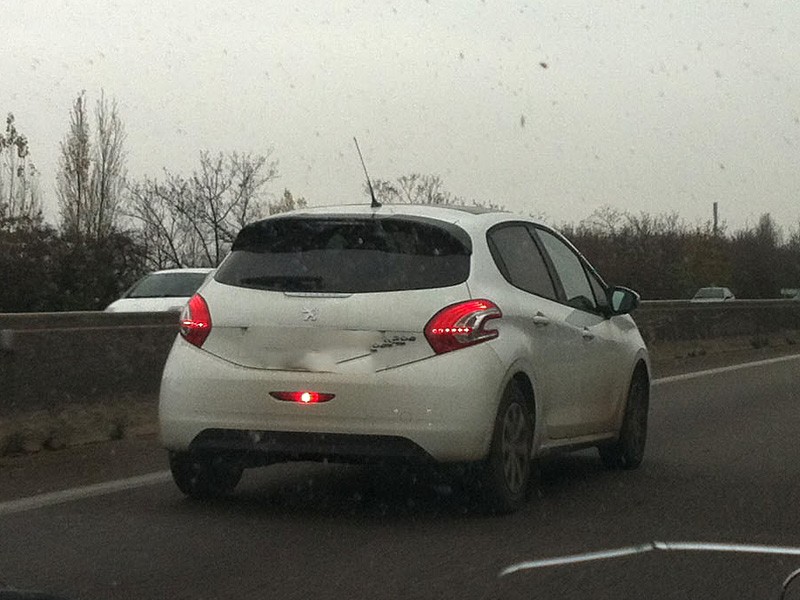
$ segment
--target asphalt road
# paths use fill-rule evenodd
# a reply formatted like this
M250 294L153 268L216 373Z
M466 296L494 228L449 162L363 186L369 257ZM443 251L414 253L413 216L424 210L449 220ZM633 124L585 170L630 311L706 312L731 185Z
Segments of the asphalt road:
M635 472L604 471L594 451L552 458L542 463L530 502L522 512L506 517L487 517L475 511L471 499L429 474L400 473L356 467L286 464L249 472L233 497L202 505L185 500L168 481L17 512L0 509L0 579L16 586L42 589L76 599L149 598L339 598L615 598L777 598L784 577L800 565L800 556L658 551L612 559L500 574L504 568L525 561L659 541L680 541L757 544L800 548L800 359L657 384L652 392L650 440L645 464Z

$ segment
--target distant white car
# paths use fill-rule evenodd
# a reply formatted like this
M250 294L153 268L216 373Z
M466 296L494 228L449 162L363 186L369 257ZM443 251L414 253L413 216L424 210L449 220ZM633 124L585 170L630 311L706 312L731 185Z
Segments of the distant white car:
M728 287L705 287L698 290L691 300L691 302L699 303L720 302L734 300L735 297Z
M647 349L629 312L638 305L639 296L626 288L607 286L593 268L562 235L539 223L505 213L429 206L351 206L310 209L271 217L243 228L227 258L188 303L181 318L181 330L165 366L160 393L161 440L170 452L170 465L176 485L190 497L224 495L236 486L244 468L297 459L353 462L402 460L468 464L466 477L493 511L508 512L523 504L534 457L553 451L596 446L608 467L633 469L642 461L646 437L650 373Z
M210 268L183 268L157 271L150 273L138 281L119 299L110 304L104 311L108 312L154 312L171 311L180 312L191 297L214 270Z

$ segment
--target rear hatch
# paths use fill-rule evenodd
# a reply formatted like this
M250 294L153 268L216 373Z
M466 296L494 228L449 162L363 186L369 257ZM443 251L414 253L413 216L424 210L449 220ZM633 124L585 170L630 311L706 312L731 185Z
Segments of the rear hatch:
M202 292L211 312L212 329L203 349L228 361L250 368L339 373L380 371L426 358L434 354L424 335L425 324L444 306L470 298L466 283L470 269L471 243L468 234L453 224L432 219L397 215L365 215L308 215L271 218L245 227L237 238L231 253Z

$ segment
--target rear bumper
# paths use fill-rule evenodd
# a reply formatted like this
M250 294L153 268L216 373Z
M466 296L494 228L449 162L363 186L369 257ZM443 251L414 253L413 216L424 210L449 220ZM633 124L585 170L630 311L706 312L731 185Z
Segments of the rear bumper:
M433 462L433 458L411 440L398 436L267 431L223 429L206 429L195 437L189 447L189 451L198 454L210 452L238 455L253 466L275 462L328 460L334 462L362 463L396 461L420 463Z
M329 458L333 460L390 459L433 460L441 463L482 459L488 450L505 370L490 344L482 344L377 373L341 374L251 369L232 364L188 344L178 336L167 363L162 381L159 410L162 444L172 451L231 450L259 454L267 460L301 460ZM307 389L336 394L329 402L307 405L275 400L268 392Z

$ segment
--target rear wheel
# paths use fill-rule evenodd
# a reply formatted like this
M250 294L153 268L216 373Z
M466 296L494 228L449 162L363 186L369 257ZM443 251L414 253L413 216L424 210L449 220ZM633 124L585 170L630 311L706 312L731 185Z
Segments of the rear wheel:
M525 502L531 474L531 452L534 424L530 409L520 388L513 382L506 388L498 410L489 455L478 467L477 482L486 510L497 513L509 513L518 510Z
M649 386L647 377L643 370L637 370L632 378L620 433L618 440L610 444L603 445L598 448L602 460L606 467L613 469L636 469L643 461L647 432L649 401Z
M174 482L182 493L192 498L205 499L220 497L233 491L240 480L243 472L243 465L231 458L219 455L207 454L196 454L185 452L170 452L169 457L170 468Z

